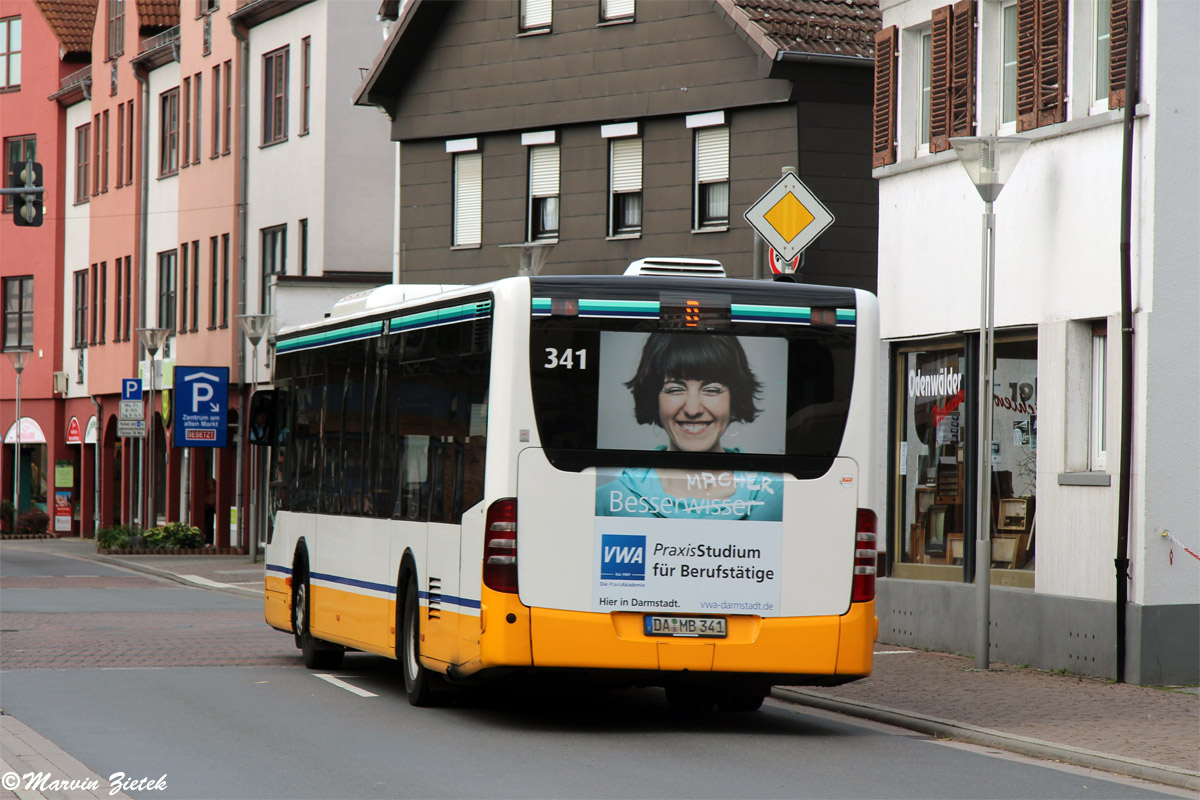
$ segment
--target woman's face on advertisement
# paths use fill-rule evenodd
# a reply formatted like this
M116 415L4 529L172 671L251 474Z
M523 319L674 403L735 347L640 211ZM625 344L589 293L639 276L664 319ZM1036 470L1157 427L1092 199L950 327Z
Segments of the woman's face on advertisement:
M721 450L721 438L730 423L730 389L722 383L666 378L659 395L659 422L670 438L669 449L675 451L700 452Z

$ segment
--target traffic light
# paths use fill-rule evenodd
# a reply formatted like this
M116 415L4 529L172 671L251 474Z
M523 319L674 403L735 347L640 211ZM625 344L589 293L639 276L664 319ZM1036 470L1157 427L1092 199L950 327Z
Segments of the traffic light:
M15 225L34 227L42 225L43 215L43 168L40 163L29 161L14 168L11 174L10 186L38 191L27 193L18 193L14 202L13 217Z

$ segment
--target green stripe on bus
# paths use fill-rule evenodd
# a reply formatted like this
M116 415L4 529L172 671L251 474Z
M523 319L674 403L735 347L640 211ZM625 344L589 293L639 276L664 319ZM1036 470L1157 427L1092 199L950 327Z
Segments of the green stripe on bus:
M809 322L811 318L811 310L807 307L795 307L760 305L734 304L730 307L732 314L737 317L785 319L797 322Z
M647 313L657 315L660 309L659 301L629 301L581 299L579 303L579 309L581 313Z
M837 309L837 322L841 323L844 322L856 322L856 309Z
M378 321L299 337L282 341L277 344L277 351L284 352L291 350L327 345L345 341L377 335L382 331L382 323Z

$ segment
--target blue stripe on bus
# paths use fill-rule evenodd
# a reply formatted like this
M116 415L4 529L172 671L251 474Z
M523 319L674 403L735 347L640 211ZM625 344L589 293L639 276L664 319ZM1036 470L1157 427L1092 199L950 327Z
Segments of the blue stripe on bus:
M388 585L344 577L326 573L312 572L310 578L332 583L375 591L394 596L398 593L396 587ZM441 594L439 598L442 605L452 605L472 609L481 609L481 600ZM283 566L273 565L266 565L267 570L288 575L292 575L292 570ZM428 592L422 590L419 594L421 599L428 601L430 596Z
M640 318L651 319L660 317L660 304L656 301L627 301L579 299L577 316L597 318ZM731 304L731 321L736 322L764 322L805 325L811 324L811 308L765 305ZM548 316L552 314L552 298L536 297L532 299L531 310L533 316ZM856 309L840 309L836 310L836 324L840 326L854 326L856 321Z

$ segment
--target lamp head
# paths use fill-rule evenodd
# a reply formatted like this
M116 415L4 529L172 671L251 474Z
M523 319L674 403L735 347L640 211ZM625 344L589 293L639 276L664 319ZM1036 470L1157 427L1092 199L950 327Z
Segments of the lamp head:
M953 137L950 141L960 162L985 202L994 202L1011 176L1030 140L1020 137L1009 137L989 136L985 137Z

